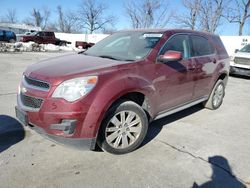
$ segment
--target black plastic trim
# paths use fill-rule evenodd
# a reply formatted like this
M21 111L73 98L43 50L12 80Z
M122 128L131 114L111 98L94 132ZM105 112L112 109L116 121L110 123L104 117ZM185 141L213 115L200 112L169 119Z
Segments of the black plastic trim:
M59 136L48 134L41 128L37 126L33 125L29 125L30 128L35 131L42 136L50 140L59 144L61 144L75 148L81 150L94 150L96 146L96 138L71 138L60 136Z

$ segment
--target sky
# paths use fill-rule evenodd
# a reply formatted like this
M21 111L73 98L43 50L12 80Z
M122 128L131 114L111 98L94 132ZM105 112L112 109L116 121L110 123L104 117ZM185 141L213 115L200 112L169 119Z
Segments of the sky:
M34 8L41 9L44 7L48 7L51 11L50 21L57 20L57 16L56 12L58 4L59 6L60 4L65 11L69 10L73 11L78 9L81 0L1 0L0 7L0 17L5 15L8 9L15 9L20 22L29 16L32 9ZM108 7L105 13L108 15L111 14L117 17L116 22L114 26L117 30L126 29L130 27L130 21L126 18L125 11L123 7L123 0L99 0L97 1L104 2ZM225 24L217 30L217 34L224 35L237 35L238 28L236 24L230 24L224 19ZM178 0L172 1L170 0L170 10L177 10L177 14L184 11L181 4L182 0ZM250 34L250 24L245 24L244 34ZM167 27L174 28L179 27L172 24Z

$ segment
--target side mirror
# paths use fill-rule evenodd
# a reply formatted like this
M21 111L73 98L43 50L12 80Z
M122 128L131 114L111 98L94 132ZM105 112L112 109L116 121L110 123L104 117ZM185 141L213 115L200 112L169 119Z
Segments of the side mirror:
M178 61L182 60L183 57L181 52L177 51L174 51L170 50L164 53L164 54L159 56L158 59L158 61L165 63L165 62Z
M234 53L237 53L239 50L240 49L235 49Z

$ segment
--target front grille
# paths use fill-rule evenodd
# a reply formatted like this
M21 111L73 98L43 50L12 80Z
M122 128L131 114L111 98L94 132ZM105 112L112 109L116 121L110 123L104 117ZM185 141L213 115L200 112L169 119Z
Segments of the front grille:
M49 89L50 85L46 82L42 81L27 77L26 75L24 78L25 80L29 85L37 87L43 89L47 89L45 90Z
M25 95L22 93L20 93L20 98L23 105L31 108L40 108L42 104L43 100L43 99L32 97Z
M244 58L235 57L235 60L234 60L236 64L246 65L250 65L250 59Z

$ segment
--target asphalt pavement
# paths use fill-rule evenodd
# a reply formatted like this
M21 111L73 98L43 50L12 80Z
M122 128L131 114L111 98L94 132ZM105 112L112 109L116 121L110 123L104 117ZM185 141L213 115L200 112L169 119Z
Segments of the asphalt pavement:
M158 120L151 123L146 139L141 147L132 153L118 156L99 151L81 151L56 144L42 137L28 128L21 126L15 117L16 93L23 72L27 66L39 60L60 55L62 53L4 53L0 54L0 188L16 187L23 188L52 188L72 187L101 187L105 188L118 187L131 187L155 188L159 187L170 188L203 188L207 187L216 188L238 188L246 186L250 187L250 79L241 77L230 77L226 90L226 94L223 105L217 110L213 111L202 108L198 105L183 111Z

